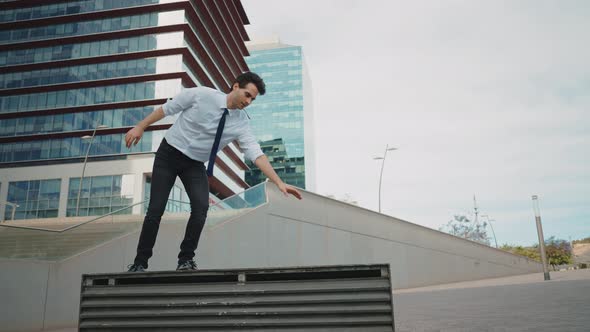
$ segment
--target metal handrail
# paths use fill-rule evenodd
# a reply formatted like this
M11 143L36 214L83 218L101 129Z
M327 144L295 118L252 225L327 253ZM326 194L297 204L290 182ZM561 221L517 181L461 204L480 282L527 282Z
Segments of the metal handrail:
M18 204L6 201L4 202L6 206L10 206L12 209L11 221L12 220L14 220L16 210L19 206Z
M16 225L10 225L0 222L0 227L16 228L41 231L57 233L61 233L97 220L107 217L116 213L130 208L134 206L148 202L150 200L143 200L143 201L136 203L130 205L108 213L98 216L94 218L59 230L28 226ZM246 190L250 190L259 186L264 186L267 182L262 182L254 186L248 188L242 192L238 193L227 198L215 204L214 206L246 191ZM191 203L172 199L168 199L167 202L173 202L187 204Z
M140 202L132 204L128 206L115 210L105 214L101 215L89 220L70 226L63 229L57 230L44 228L27 226L17 225L12 225L1 223L0 224L1 227L16 228L34 230L50 232L61 233L69 230L103 218L117 213L128 209L137 205L144 204L150 200L145 200ZM186 204L190 204L190 202L186 202L170 199L169 198L168 202L173 202Z

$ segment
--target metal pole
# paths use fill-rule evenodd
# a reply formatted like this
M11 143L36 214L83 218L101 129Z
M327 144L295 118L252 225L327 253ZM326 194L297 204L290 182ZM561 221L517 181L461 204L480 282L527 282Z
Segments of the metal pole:
M19 206L18 204L6 201L5 204L6 205L11 206L12 210L11 217L11 221L13 221L15 220L15 216L16 208L20 207Z
M539 205L538 204L538 198L537 194L532 196L533 203L533 207L535 215L536 225L538 234L539 242L539 247L543 266L544 276L544 280L550 280L550 275L547 262L543 233L541 221Z
M487 221L489 224L493 234L495 243L495 247L498 248L497 240L496 237L495 232L493 228L492 221L496 221L492 219L490 219L489 215L485 214L480 216L483 218L484 216L487 220Z
M378 194L379 198L378 202L379 208L379 213L381 213L381 193L382 183L382 179L384 168L385 161L387 153L387 151L391 150L395 150L398 149L393 147L391 148L390 149L387 143L386 146L383 157L375 157L372 159L377 160L383 160L381 169L380 173L379 184L379 189Z
M491 221L488 217L488 221L490 225L491 230L492 230L495 242L495 247L498 248L498 245L496 237L495 232L492 225Z
M79 187L77 197L76 209L76 213L75 216L79 216L79 208L81 192L83 180L84 178L85 170L90 149L92 145L98 127L99 126L95 127L88 146L85 157L83 165L82 174L79 183Z
M379 213L381 213L381 194L382 178L385 160L388 148L388 144L386 144L386 147L384 153L381 170L380 174L379 187L378 197L379 201L378 200Z

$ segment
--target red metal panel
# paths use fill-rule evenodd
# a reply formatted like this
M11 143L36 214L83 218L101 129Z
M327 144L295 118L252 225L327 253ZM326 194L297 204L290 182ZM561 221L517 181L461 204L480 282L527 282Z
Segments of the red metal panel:
M214 80L222 91L228 92L230 86L233 79L226 75L217 68L210 54L208 54L204 47L195 35L195 34L187 23L185 30L186 34L185 36L187 40L191 45L193 50L197 53L196 55L203 64Z
M243 72L247 70L247 65L242 55L235 39L239 34L235 34L230 31L225 19L222 16L220 12L219 5L223 6L223 4L220 0L216 2L207 2L206 4L208 9L216 25L224 38L225 43L230 50L230 54L237 63L239 72ZM240 39L240 43L243 44L243 43Z
M249 21L248 23L244 23L243 19L241 18L237 8L233 0L223 0L226 2L227 6L231 13L232 18L235 20L236 26L237 26L244 41L249 41L250 39L245 28L244 29L244 24L249 24Z
M228 4L228 0L223 0L220 2L216 2L223 18L224 16L231 30L233 30L233 35L236 40L237 44L242 56L248 56L249 53L244 43L244 35L246 32L242 25L237 23L238 17L230 10L230 6L233 6L233 4ZM237 15L237 11L235 14Z
M210 192L216 196L221 199L224 199L231 196L235 194L235 193L218 179L214 176L208 178Z
M248 170L250 169L229 146L225 146L222 150L235 164L243 170Z
M235 6L235 7L239 14L239 16L241 19L244 25L249 25L250 23L246 13L241 3L241 0L232 0Z
M245 189L249 188L249 185L234 172L221 158L217 157L216 156L215 166L219 168L221 170L230 178L237 184L241 187Z
M183 60L188 67L193 70L195 74L200 81L201 85L213 88L215 87L213 83L209 78L201 66L197 62L193 54L185 47L183 54Z
M232 81L240 73L238 65L230 54L230 51L224 41L224 38L213 21L211 15L202 0L191 0L191 2L195 7L195 16L192 16L192 12L188 11L189 15L194 23L198 22L198 26L197 26L199 37L203 39L209 51L217 61L217 63L228 77L231 77ZM203 32L203 28L206 30Z

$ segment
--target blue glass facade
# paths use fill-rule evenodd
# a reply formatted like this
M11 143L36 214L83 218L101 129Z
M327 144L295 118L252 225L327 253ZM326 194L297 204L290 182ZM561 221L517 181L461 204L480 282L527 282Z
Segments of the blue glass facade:
M103 165L107 163L130 165L128 171L149 173L152 161L145 155L132 157L126 155L154 151L166 130L147 130L139 143L128 150L123 139L126 131L148 115L163 98L173 97L185 86L208 84L221 89L235 78L228 74L244 71L234 57L241 54L238 47L230 44L231 52L222 53L221 46L208 41L222 33L215 18L202 16L210 13L195 11L196 4L186 1L140 0L72 0L68 1L15 1L0 8L0 23L6 23L0 29L0 176L7 185L0 187L0 216L11 215L11 210L2 202L23 203L14 219L74 216L80 177L84 156L105 156L109 158L89 158L88 165L100 159L101 167L90 167L84 179L79 215L100 215L130 204L133 199L120 193L120 183L127 174L103 175L107 172L124 172ZM224 18L240 24L244 18L240 2L233 4L241 10L226 13ZM51 168L56 174L46 176L57 180L39 180L35 173L44 172L44 167ZM82 137L100 125L109 129L97 131L93 141ZM244 36L238 31L228 31L236 36L221 36L243 43ZM171 199L186 200L176 187L171 194ZM115 10L146 5L154 5L138 10ZM80 15L99 11L101 16ZM133 193L136 200L144 197L142 193ZM62 193L60 202L60 187L69 189ZM193 20L200 20L197 30ZM45 204L47 194L53 198ZM71 172L60 171L61 165ZM157 125L170 124L170 119ZM35 207L28 202L39 201ZM45 193L46 186L53 191ZM172 205L171 210L182 209Z
M0 31L0 45L15 42L74 36L94 33L114 31L125 29L131 29L155 26L158 26L158 13L148 13L146 14L120 17L69 23L43 26L31 28L17 29Z
M105 176L85 177L82 182L82 186L80 189L80 178L70 178L68 195L67 210L67 216L76 216L76 210L78 210L78 216L101 215L122 209L132 204L132 198L124 194L123 187L123 179L124 175L115 175L113 176ZM129 210L125 209L117 213L121 214L130 214ZM77 198L80 190L80 202L77 207Z
M75 66L61 67L30 71L0 74L0 89L30 87L51 84L67 83L83 81L114 78L138 75L156 74L156 58L150 59L139 59L93 64Z
M19 49L0 52L0 66L44 62L72 59L76 59L93 56L121 54L132 52L154 50L157 46L157 40L156 35L142 35L144 36L131 37L118 39L60 45L38 48Z
M93 129L95 124L98 123L105 125L111 128L126 126L133 126L147 115L153 111L153 106L143 107L96 111L90 112L49 115L31 116L27 117L1 120L2 126L0 126L0 137L38 134L67 131L86 130Z
M46 109L59 108L74 106L79 106L135 100L152 99L155 93L155 82L142 82L119 85L115 85L55 91L0 97L0 103L1 113L5 113L31 111L42 111Z
M153 106L98 110L87 112L66 111L71 108L112 103L156 99L156 81L121 84L114 84L74 89L47 89L43 87L66 83L85 82L167 72L158 68L158 58L132 59L123 59L116 61L86 61L70 65L51 66L51 61L75 59L92 59L96 57L157 49L161 34L148 34L139 36L66 44L55 43L51 46L7 48L0 52L0 67L45 63L43 68L12 70L0 74L0 89L20 89L35 88L24 93L6 93L0 97L0 114L28 113L21 117L0 118L0 139L13 137L12 141L0 142L0 164L14 165L22 162L43 161L55 162L71 158L83 158L89 150L89 156L107 155L112 156L131 153L153 151L155 137L161 138L162 134L149 131L145 133L140 143L128 150L123 139L124 133L108 134L97 134L92 143L75 132L93 130L98 124L112 128L131 127L153 111ZM34 41L158 26L159 12L121 16L56 24L43 24L22 28L0 30L0 45L9 45ZM15 214L15 219L57 217L61 179L10 182L6 200L20 205ZM29 20L155 3L160 3L154 0L76 1L0 11L0 22ZM122 175L88 177L84 179L79 215L100 215L130 204L131 199L119 196ZM79 178L65 178L69 186L66 216L71 216L76 212L71 209L76 203ZM38 135L67 133L66 137L44 138ZM47 110L62 109L67 110L57 113L45 114ZM10 219L11 209L4 209L4 215ZM172 61L182 63L180 56ZM40 113L34 117L30 112ZM183 63L181 68L188 69Z
M0 163L7 163L44 160L53 159L76 158L84 157L90 141L77 137L70 138L63 138L6 143L0 143ZM153 150L153 146L152 139L154 132L145 132L140 143L127 150L123 139L125 134L100 135L95 137L89 152L89 156L110 155L138 152L148 152Z
M60 194L61 179L49 179L45 180L36 180L12 182L9 183L7 201L17 205L14 219L29 219L57 217ZM5 219L11 219L12 210L8 209L5 212Z
M80 1L71 1L52 4L49 2L42 6L20 8L7 10L0 12L0 22L9 22L23 20L35 19L58 16L90 12L110 9L123 8L133 6L152 4L161 2L159 0L84 0Z
M261 148L262 150L268 158L278 176L286 183L302 188L306 188L305 175L305 157L289 157L286 153L286 149L282 139L278 138L273 140L260 142ZM251 170L247 172L246 179L253 183L259 183L265 181L266 177L258 168L251 164Z
M277 172L285 168L282 159L287 158L297 158L302 165L305 153L304 142L303 60L301 47L278 44L274 44L269 47L258 49L254 47L250 48L250 57L246 58L250 70L260 75L266 83L266 94L259 97L247 110L251 117L251 124L254 134L265 145L273 146L272 140L281 140L280 145L284 145L283 158L270 162ZM288 183L305 188L305 172L303 167L298 167L296 176L289 176ZM255 185L263 180L255 166L248 164L253 170L246 173L246 181L251 185Z

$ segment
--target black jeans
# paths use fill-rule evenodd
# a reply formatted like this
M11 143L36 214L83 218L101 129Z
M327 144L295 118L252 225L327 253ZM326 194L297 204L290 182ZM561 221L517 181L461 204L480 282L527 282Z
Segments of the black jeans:
M151 256L159 228L160 221L165 209L171 189L175 182L177 176L179 176L190 200L191 212L186 228L184 238L180 246L180 252L177 259L179 263L193 259L206 218L209 205L209 186L204 163L191 159L169 144L164 139L156 153L153 168L149 204L142 228L137 249L137 255L134 262L148 268L148 261Z

